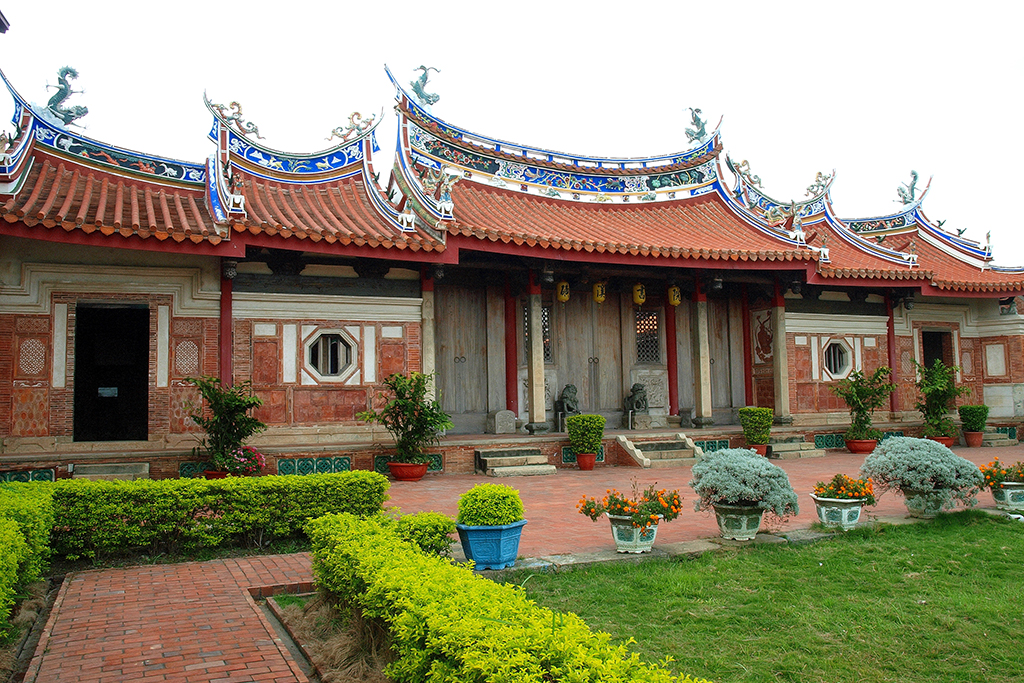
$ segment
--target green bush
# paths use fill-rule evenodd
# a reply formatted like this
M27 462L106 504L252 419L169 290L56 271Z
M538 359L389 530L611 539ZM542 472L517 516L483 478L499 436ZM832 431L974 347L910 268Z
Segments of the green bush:
M773 409L765 407L742 407L738 412L745 439L748 444L768 444L770 436L770 432L773 422Z
M523 504L517 490L509 486L494 484L478 484L461 495L458 504L458 523L468 526L497 526L510 524L522 520L524 516Z
M452 535L456 529L455 522L446 515L436 512L420 512L415 514L403 515L396 521L395 532L401 539L415 544L419 549L428 554L446 556L450 555L450 548L454 541Z
M398 373L388 376L383 383L388 392L378 396L388 400L381 410L370 410L358 413L357 418L368 422L382 424L395 438L396 446L395 463L424 463L430 460L424 451L426 447L439 442L443 431L453 427L450 417L442 408L438 401L429 397L433 375L414 372L407 377Z
M988 405L981 405L965 405L959 406L958 411L964 432L984 432L989 411Z
M186 407L192 420L207 433L201 444L209 459L218 470L238 472L239 463L233 456L243 445L248 438L266 429L267 425L248 413L262 405L262 400L253 393L251 382L247 380L231 387L223 385L220 379L212 377L197 377L184 380L198 388L206 406L189 403Z
M970 386L956 386L955 379L956 373L962 370L957 366L946 366L940 359L936 359L931 367L919 364L911 359L919 375L916 383L920 396L914 407L922 413L925 426L922 432L924 436L941 436L953 438L957 437L956 425L948 416L954 400L959 397L970 393Z
M709 508L716 504L750 506L773 512L780 517L799 513L798 500L785 471L748 449L725 449L706 454L692 469L693 478L689 483L699 497L694 508L699 511Z
M356 471L343 473L301 476L233 477L217 480L185 479L121 481L62 480L52 485L55 515L52 548L55 555L73 559L142 550L178 552L235 544L259 547L272 540L298 534L307 520L333 512L349 512L363 517L381 512L389 484L386 478L374 472Z
M51 500L52 492L51 484L46 483L9 483L0 485L0 519L10 519L17 524L28 550L18 571L19 583L26 584L38 580L46 570L50 553L50 535L54 522L54 513Z
M25 564L30 552L17 522L11 519L0 517L0 642L5 642L10 636L9 616L16 599L16 589L23 582L18 569Z
M851 414L851 425L843 437L848 440L880 440L883 436L881 431L872 427L872 418L874 411L882 406L888 397L896 388L895 384L886 380L891 376L892 370L886 366L880 366L872 375L866 375L860 370L852 372L849 377L841 380L830 386L830 390L845 401Z
M977 465L955 454L947 447L933 440L904 437L891 437L880 443L866 459L859 472L862 478L870 477L877 491L897 490L905 495L908 491L923 494L939 502L944 509L953 508L958 501L969 507L977 503L976 495L985 487L985 479Z
M396 660L385 669L386 675L398 682L432 683L497 681L527 683L550 681L605 683L695 683L689 676L677 677L662 668L644 662L624 645L611 645L609 634L592 632L576 614L558 614L532 603L521 589L482 578L466 568L417 551L413 545L396 537L377 519L359 520L350 515L331 515L311 521L306 528L313 544L313 566L317 584L340 600L361 610L363 617L381 621L389 631Z
M570 446L574 454L589 453L597 454L601 448L606 420L603 416L592 414L572 415L566 419L566 424Z

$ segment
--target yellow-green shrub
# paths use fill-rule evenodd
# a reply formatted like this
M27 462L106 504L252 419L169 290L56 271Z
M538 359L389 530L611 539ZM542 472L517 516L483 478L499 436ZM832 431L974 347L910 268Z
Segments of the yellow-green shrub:
M15 601L15 595L16 587L20 584L19 577L19 568L24 562L29 553L27 545L17 522L11 519L0 518L0 643L8 637L10 627L8 621L11 609Z
M18 569L18 584L27 584L39 579L47 567L50 554L50 535L53 525L52 488L49 483L37 482L35 483L10 483L0 484L0 519L9 519L15 522L26 544L27 552Z
M429 511L400 516L395 525L395 532L401 539L414 543L419 549L428 554L448 556L454 539L452 535L456 529L455 522L447 516L441 513Z
M418 551L413 544L399 539L384 521L372 518L363 520L342 513L309 521L306 528L313 544L313 565L318 584L344 601L359 607L366 617L383 620L390 632L397 659L385 672L396 681L450 683L563 681L567 683L597 682L695 683L689 676L676 677L663 668L643 662L624 645L613 645L608 634L592 631L575 613L556 614L529 601L521 589L491 582L462 567Z

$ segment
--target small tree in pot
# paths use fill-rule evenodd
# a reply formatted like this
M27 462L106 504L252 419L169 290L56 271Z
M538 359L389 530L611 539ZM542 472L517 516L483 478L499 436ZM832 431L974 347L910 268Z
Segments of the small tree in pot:
M516 559L523 526L528 522L524 518L524 509L518 490L508 486L495 484L478 484L461 495L458 504L457 530L467 559L472 560L478 569L501 569L513 566Z
M970 386L956 386L955 373L960 371L959 367L946 365L939 359L935 359L932 366L928 367L912 361L918 373L917 387L920 393L920 398L914 407L922 413L925 424L922 434L927 438L934 438L949 447L957 434L956 425L948 415L956 398L970 393Z
M982 404L980 405L963 405L958 407L958 411L961 421L966 444L970 447L978 447L982 445L984 434L985 426L989 411L989 406Z
M738 414L746 442L760 455L766 455L770 436L770 432L773 421L773 409L765 407L748 407L739 408Z
M830 386L831 391L844 400L849 408L851 419L851 426L844 435L848 450L854 453L868 453L872 451L883 433L872 427L873 412L882 406L887 398L895 390L896 385L888 381L892 371L888 366L881 366L870 375L866 375L860 370L852 372L849 376Z
M567 417L566 424L570 445L580 470L593 470L597 456L602 444L604 427L607 420L602 416L593 414L583 414Z
M184 380L198 388L205 404L197 404L190 402L186 405L191 420L206 432L200 446L192 450L198 458L201 448L215 472L243 475L258 475L265 463L264 456L255 449L243 445L246 440L266 429L267 425L249 413L262 405L262 401L252 390L251 382L245 381L233 386L225 386L219 378L204 376Z
M714 509L723 537L738 540L750 540L757 534L763 512L769 511L782 518L799 512L798 500L785 471L764 458L747 449L723 449L706 455L692 470L693 479L689 483L699 497L695 505L696 511Z
M443 410L437 400L427 398L433 375L414 372L407 377L396 372L385 379L383 384L391 395L381 394L387 401L382 409L365 411L357 414L358 419L383 425L395 439L396 453L389 466L395 479L417 481L425 475L429 458L424 451L427 446L439 443L442 431L453 427L450 417ZM401 465L415 465L415 467L401 467Z

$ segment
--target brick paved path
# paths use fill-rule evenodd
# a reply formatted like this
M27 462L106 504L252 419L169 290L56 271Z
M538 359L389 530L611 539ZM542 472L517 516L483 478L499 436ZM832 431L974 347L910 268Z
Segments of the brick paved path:
M308 553L90 571L69 576L61 589L25 680L29 683L72 682L175 681L230 683L249 681L308 681L249 594L251 588L306 583L312 580ZM684 510L679 519L659 529L657 545L717 536L717 526L712 516L692 510L694 495L688 485L690 468L646 471L634 468L599 467L593 471L560 470L556 475L499 480L469 475L429 475L419 483L392 482L389 503L406 513L431 509L455 516L459 494L478 483L499 481L520 489L527 518L519 554L530 557L615 549L606 521L594 523L576 512L575 505L582 494L601 496L609 486L628 492L632 476L644 486L657 481L659 487L679 488L684 496ZM839 452L820 458L775 462L784 468L800 498L801 513L785 524L784 529L807 528L816 518L809 495L814 483L840 471L855 476L864 457ZM1004 448L954 449L958 454L982 465L996 456L1006 463L1024 459L1024 446ZM889 517L905 515L902 497L889 492L867 516ZM981 506L994 506L989 492L980 495Z

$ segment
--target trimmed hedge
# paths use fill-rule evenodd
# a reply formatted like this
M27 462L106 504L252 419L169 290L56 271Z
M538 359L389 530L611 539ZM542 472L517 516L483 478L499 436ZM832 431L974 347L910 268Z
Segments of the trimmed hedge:
M30 553L18 523L11 519L5 518L0 518L0 642L6 641L10 633L9 616L16 597L16 589L22 583L18 568L23 565Z
M676 677L663 668L643 662L624 645L612 645L608 634L592 631L575 613L558 614L532 603L521 589L491 582L463 567L420 552L388 530L388 524L377 519L360 520L351 515L339 514L312 520L305 526L313 545L313 566L318 585L341 600L362 610L364 617L381 620L389 629L397 658L384 673L398 682L471 682L496 681L537 682L541 681L695 683L689 676Z
M54 522L54 513L51 501L52 493L52 484L40 482L38 483L10 483L0 484L0 519L10 519L18 525L19 532L25 541L27 552L18 569L19 584L24 585L40 579L47 568L50 554L50 535Z
M271 540L298 534L308 519L338 511L364 516L382 512L389 484L386 478L374 472L357 471L344 473L295 476L235 477L217 480L185 479L114 481L62 480L52 485L55 517L51 546L55 555L72 559L139 550L179 552L236 543L259 547Z
M404 515L398 518L395 525L395 531L402 540L411 542L418 546L424 553L443 556L448 556L454 540L452 536L456 529L455 522L447 516L441 513L429 511Z

